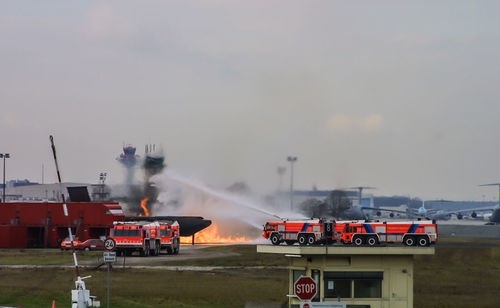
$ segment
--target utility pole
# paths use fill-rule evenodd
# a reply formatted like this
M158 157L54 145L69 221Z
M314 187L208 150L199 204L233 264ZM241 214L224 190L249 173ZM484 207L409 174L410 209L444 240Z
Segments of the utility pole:
M297 157L295 156L288 156L287 159L288 163L289 161L291 166L291 170L290 189L290 211L293 211L293 180L294 174L293 163L297 161Z
M0 158L3 158L3 193L2 202L5 203L5 192L6 188L5 175L5 162L6 158L10 158L10 154L8 153L0 153Z

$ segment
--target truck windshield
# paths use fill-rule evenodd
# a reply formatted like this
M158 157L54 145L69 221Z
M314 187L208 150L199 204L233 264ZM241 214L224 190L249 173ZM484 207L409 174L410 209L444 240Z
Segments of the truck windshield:
M273 225L266 223L265 227L263 228L267 231L274 231L275 228L274 225Z
M138 229L112 229L112 236L115 237L140 237L140 230Z
M160 229L160 236L164 237L168 237L172 236L170 234L170 232L171 234L170 229Z

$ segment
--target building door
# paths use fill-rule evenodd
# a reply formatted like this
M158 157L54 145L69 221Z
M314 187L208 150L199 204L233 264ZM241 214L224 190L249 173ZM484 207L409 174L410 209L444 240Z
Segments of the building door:
M44 235L45 231L43 227L29 227L27 231L27 247L30 248L40 248L44 247Z

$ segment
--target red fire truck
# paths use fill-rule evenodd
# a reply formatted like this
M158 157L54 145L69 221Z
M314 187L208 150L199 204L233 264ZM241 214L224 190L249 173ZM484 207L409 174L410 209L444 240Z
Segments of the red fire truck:
M399 221L389 222L368 222L363 220L355 221L336 221L320 219L310 219L312 220L294 221L284 220L280 222L267 222L264 226L263 237L271 240L271 244L278 245L284 242L290 246L297 242L301 245L326 244L333 243L339 241L345 244L353 244L357 246L366 245L373 246L385 243L402 243L408 246L416 245L423 246L427 246L437 242L437 224L433 221L425 221L403 222Z
M407 246L428 246L437 242L438 238L437 225L434 221L426 221L421 220L417 221L409 221L403 222L399 221L383 222L357 222L347 223L343 225L343 230L337 235L343 243L351 243L357 246L367 245L372 246L384 243L402 243Z
M169 229L168 223L151 222L143 221L135 221L133 222L114 222L114 224L110 231L110 237L114 239L116 243L116 247L117 255L129 255L136 251L139 251L141 256L158 256L160 253L163 239L165 247L170 246L173 252L175 248L175 243L178 243L179 227L177 222L171 223ZM176 224L174 231L172 231L173 224ZM161 235L163 229L168 231L163 231L164 236Z
M180 229L179 225L177 221L173 222L161 222L159 226L159 231L161 242L161 249L166 249L167 254L178 254L180 246L180 242L179 237L180 233Z
M272 245L278 245L284 242L289 245L292 245L297 242L301 245L311 245L321 243L326 243L333 242L337 239L334 236L335 221L319 219L312 219L310 220L300 220L292 221L284 220L280 222L267 222L264 226L263 233L263 237L271 240Z

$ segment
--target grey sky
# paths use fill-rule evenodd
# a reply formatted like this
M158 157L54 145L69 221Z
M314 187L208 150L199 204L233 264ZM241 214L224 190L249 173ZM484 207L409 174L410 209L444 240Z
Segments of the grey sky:
M163 144L169 168L197 177L214 186L225 187L238 180L246 181L254 190L268 192L278 185L277 166L286 164L286 155L297 155L296 186L307 190L314 185L321 189L358 185L377 186L376 194L409 194L426 198L470 199L497 198L495 188L478 188L477 184L500 181L499 145L500 18L498 1L429 1L407 2L368 1L352 3L348 1L220 1L0 1L0 151L13 154L7 164L7 178L26 178L40 182L42 162L47 182L56 180L47 135L54 134L65 180L96 182L99 172L107 171L111 183L123 182L123 168L113 159L120 154L123 142L135 144L142 155L145 142Z

